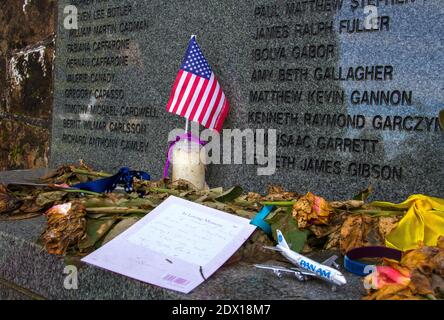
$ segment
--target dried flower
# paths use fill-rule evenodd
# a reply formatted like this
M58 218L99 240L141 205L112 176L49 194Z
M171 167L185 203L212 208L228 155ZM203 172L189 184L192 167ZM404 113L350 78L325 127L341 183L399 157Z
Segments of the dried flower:
M305 196L301 197L293 206L292 216L297 220L299 228L304 229L309 227L312 225L327 225L333 212L333 210L329 204L325 199L308 192Z
M85 207L79 202L71 202L54 206L47 210L45 214L47 216L48 222L47 228L42 237L46 249L49 253L61 255L65 254L68 248L75 246L86 235L86 221L85 217L86 213Z
M397 269L391 266L377 266L373 272L368 275L364 278L364 283L367 288L380 289L384 287L384 286L396 284L403 286L407 286L411 280L411 276L409 272L404 269Z
M376 267L376 271L367 276L364 280L365 286L374 290L369 290L369 295L364 298L370 300L374 299L378 300L385 299L422 299L425 297L432 299L442 296L444 285L444 279L442 275L442 270L444 254L444 250L439 247L420 246L420 248L404 253L403 257L400 262L392 260L384 260L385 266Z

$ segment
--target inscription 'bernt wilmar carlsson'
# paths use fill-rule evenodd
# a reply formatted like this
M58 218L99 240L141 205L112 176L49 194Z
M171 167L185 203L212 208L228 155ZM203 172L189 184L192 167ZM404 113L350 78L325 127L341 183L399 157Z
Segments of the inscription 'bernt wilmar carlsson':
M255 165L210 165L207 181L213 185L241 184L251 190L264 191L269 183L278 183L301 192L312 191L328 197L350 197L371 184L376 189L375 198L401 200L411 193L427 193L443 197L444 138L438 119L439 110L444 109L444 86L443 9L439 0L362 0L238 1L194 0L186 2L174 1L61 0L59 4L59 22L57 44L55 97L51 162L53 166L82 159L97 168L112 171L124 165L149 171L154 178L160 178L164 164L168 132L177 127L183 127L183 120L166 112L165 107L189 36L195 33L232 106L225 128L277 129L277 174L258 178ZM68 4L78 7L78 30L63 29L63 8Z

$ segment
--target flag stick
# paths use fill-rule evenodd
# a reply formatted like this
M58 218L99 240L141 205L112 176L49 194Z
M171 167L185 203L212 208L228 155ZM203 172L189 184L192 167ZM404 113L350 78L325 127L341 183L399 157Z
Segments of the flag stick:
M189 123L189 121L187 117L186 119L185 130L185 134L188 133Z
M189 121L187 117L186 119L185 130L185 134L189 133L188 132L189 125ZM191 40L193 37L197 37L195 35L191 35Z

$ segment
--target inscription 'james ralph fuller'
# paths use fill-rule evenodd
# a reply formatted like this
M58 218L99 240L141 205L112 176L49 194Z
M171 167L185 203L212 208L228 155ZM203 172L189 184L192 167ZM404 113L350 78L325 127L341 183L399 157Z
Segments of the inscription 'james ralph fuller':
M266 178L256 176L258 165L211 165L207 180L212 186L242 184L250 190L264 191L268 183L278 183L302 192L310 190L328 197L349 197L371 184L376 188L375 197L399 201L412 193L427 193L444 197L443 175L444 159L442 154L444 139L438 120L438 112L444 108L444 51L442 37L444 29L441 19L444 10L439 0L304 0L297 1L243 0L193 0L186 3L179 1L60 0L59 5L59 24L57 41L55 97L51 164L55 166L81 158L97 168L113 171L123 165L149 171L154 178L160 178L164 164L168 133L175 128L183 126L182 120L166 112L165 107L189 36L195 33L232 106L225 128L277 130L277 169L274 175ZM78 10L78 30L63 29L64 7L73 4Z

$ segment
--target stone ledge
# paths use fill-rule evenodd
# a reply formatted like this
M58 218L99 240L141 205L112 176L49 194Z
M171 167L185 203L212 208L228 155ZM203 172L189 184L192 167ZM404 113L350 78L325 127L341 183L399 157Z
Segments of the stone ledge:
M314 299L360 299L365 293L360 278L344 272L349 284L333 292L328 284L318 280L300 282L291 277L278 278L271 272L256 269L250 265L242 262L222 268L191 293L186 295L147 284L111 272L87 265L83 265L79 270L79 290L67 290L62 286L65 276L63 272L65 265L64 260L57 256L47 254L40 245L36 243L45 227L45 217L40 217L32 219L19 221L0 221L0 278L32 292L46 299L181 299L212 299L217 300L240 299L251 299L255 300L268 299L293 299L297 300ZM28 177L39 176L42 172L30 171L15 171L7 173L0 173L0 181L10 181L24 175ZM22 294L15 292L3 293L0 285L0 297L12 299L20 299L25 298ZM320 252L310 256L318 261L330 256L332 252Z

